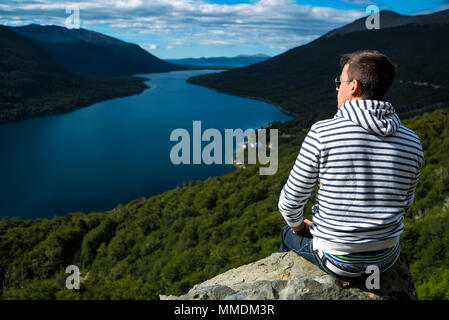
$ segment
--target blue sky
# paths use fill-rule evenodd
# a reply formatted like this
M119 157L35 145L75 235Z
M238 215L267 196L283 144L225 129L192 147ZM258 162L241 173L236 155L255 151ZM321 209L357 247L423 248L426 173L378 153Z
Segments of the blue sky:
M161 58L174 58L212 56L234 56L240 54L251 54L264 53L270 55L277 55L289 49L306 43L335 28L342 26L366 15L366 8L371 5L409 15L435 12L449 8L449 0L430 0L426 1L408 0L389 1L359 0L90 0L72 1L50 0L3 0L0 4L0 24L9 25L24 25L30 23L64 25L68 16L66 7L79 7L81 27L113 36L126 41L136 43L153 54Z

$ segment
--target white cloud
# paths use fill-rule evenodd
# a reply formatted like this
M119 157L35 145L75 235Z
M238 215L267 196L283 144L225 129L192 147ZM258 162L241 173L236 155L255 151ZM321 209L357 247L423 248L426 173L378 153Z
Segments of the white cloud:
M376 4L376 2L369 0L344 0L342 1L348 4L357 5L372 5Z
M0 5L0 21L7 21L11 26L19 21L24 24L39 20L51 24L63 25L66 16L65 7L70 4L76 4L80 9L81 22L84 28L100 24L129 29L142 34L162 35L170 47L181 41L180 34L191 44L232 45L247 44L260 44L280 48L290 48L311 40L337 27L341 26L365 15L364 10L341 10L323 7L313 7L309 5L301 5L292 0L261 0L248 3L234 4L214 4L201 0L94 0L90 1L25 0Z
M444 1L444 2L437 7L437 8L430 10L422 10L415 13L414 15L421 15L428 14L432 13L449 9L449 1Z
M115 7L120 8L134 8L138 7L142 5L142 1L140 0L119 0L115 2Z
M159 48L160 46L158 44L150 43L140 43L140 46L145 49L148 50L155 50Z

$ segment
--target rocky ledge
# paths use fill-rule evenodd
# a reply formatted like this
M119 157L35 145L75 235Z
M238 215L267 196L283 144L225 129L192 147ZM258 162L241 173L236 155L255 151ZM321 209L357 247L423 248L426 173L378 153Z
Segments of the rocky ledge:
M277 253L255 262L228 271L193 287L187 294L180 296L160 296L160 300L293 300L325 299L330 300L356 300L417 299L412 279L405 259L401 256L394 266L380 276L380 288L368 290L366 286L366 278L348 281L338 279L328 274L293 252Z

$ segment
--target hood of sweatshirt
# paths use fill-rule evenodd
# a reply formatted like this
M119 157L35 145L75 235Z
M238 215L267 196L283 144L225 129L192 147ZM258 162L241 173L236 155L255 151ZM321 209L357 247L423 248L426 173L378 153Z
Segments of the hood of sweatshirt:
M359 125L374 134L381 136L389 136L395 133L398 129L400 125L400 120L395 111L391 103L377 100L348 100L339 109L333 118L337 118L341 117L351 121Z

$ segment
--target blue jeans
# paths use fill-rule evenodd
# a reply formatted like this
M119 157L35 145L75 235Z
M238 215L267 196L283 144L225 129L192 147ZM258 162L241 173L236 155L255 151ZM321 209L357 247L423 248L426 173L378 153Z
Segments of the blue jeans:
M286 252L290 250L294 251L295 253L304 258L324 271L340 279L348 279L334 273L325 266L326 256L324 253L320 259L317 252L313 250L313 237L308 228L304 228L300 233L294 234L289 226L287 225L281 229L281 237L280 252ZM352 266L344 265L333 262L333 264L344 270L354 273L359 273L363 274L368 264L360 266ZM378 265L380 272L383 272L391 266L396 260L396 255Z
M308 228L304 227L298 234L294 234L288 224L282 228L281 233L281 237L280 252L286 252L290 250L294 251L295 253L304 258L313 264L317 266L322 270L336 277L341 278L340 276L335 274L327 268L326 268L324 264L326 258L324 254L320 259L317 253L313 251L313 242L312 244L313 237L310 232Z

